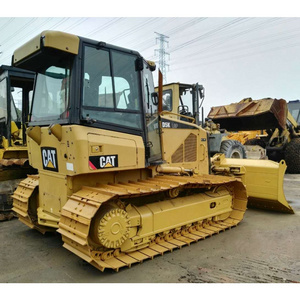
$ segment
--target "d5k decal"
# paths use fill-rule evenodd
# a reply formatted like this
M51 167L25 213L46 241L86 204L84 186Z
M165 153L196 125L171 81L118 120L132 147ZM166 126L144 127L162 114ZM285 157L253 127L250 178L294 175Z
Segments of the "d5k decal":
M90 168L94 170L96 169L113 168L118 167L118 155L104 155L100 156L90 156L89 159L89 164Z
M57 155L56 149L51 147L42 147L41 150L42 159L43 169L53 171L58 172L58 168Z

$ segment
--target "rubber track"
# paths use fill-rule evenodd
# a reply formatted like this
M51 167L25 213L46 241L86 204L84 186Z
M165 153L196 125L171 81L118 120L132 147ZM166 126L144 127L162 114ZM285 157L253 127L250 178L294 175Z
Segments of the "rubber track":
M153 259L154 256L161 255L166 252L184 246L226 230L237 225L243 218L247 204L247 199L246 190L240 181L227 177L211 175L202 175L190 177L168 176L164 175L149 179L135 182L112 184L103 184L94 188L90 187L84 187L70 197L63 208L58 231L62 236L64 243L64 247L102 271L106 269L112 269L116 271L123 267L131 267L132 264L141 262L147 259ZM91 249L88 237L92 219L102 204L109 200L127 198L141 196L145 196L179 187L186 188L211 188L229 183L232 183L235 187L232 213L226 220L217 222L212 222L204 227L192 232L182 232L182 235L167 241L162 239L145 248L135 251L126 253L122 253L118 256L103 260Z

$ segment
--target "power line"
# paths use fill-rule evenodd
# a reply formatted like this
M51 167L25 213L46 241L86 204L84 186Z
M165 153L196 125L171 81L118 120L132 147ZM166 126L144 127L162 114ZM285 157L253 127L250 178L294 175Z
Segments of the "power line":
M171 30L165 30L166 35L174 35L196 25L198 23L202 22L208 18L193 18L182 24L178 25L174 27L173 26ZM148 38L148 39L142 41L137 44L133 44L134 47L140 51L144 51L155 45L152 38ZM166 18L162 24L161 22L159 28L164 28L166 24L167 25L171 25L169 24L177 20L178 18ZM183 19L184 18L179 18L181 19Z
M152 23L156 22L158 18L151 18L147 20L138 25L134 24L134 26L132 28L124 30L126 31L122 33L117 35L109 41L112 43L117 40L125 37L128 36L132 35L132 33L140 31L140 30L146 26L148 26Z
M233 35L223 37L213 44L212 44L205 48L199 51L197 51L197 55L211 49L214 49L222 47L223 50L224 45L222 44L232 41L232 40L244 35L247 35L248 33L262 29L265 29L268 25L273 24L279 20L278 18L272 18L255 25L253 28L248 28L240 32L232 34ZM248 45L248 40L247 43Z
M100 32L117 23L121 21L123 19L121 18L112 18L114 19L110 20L99 27L98 27L85 35L86 37L90 37Z
M36 35L36 28L30 31L30 32L23 36L21 40L19 40L19 45L23 40L27 40L31 38L32 38L33 35ZM11 44L15 45L14 50L13 48L12 52L16 49L17 45L15 42L14 36L14 34L8 43L7 42L5 46L9 49L10 48L6 46ZM54 18L48 18L40 25L38 26L43 26L52 20ZM8 54L2 59L4 60L9 58L12 54ZM7 51L6 51L4 52L9 52Z
M226 29L232 28L232 26L236 26L237 23L238 25L243 22L247 21L247 18L237 18L235 19L230 21L225 24L223 24L203 34L201 34L195 38L180 44L172 48L171 48L170 52L172 53L176 51L186 47L189 46L189 49L191 49L197 45L194 44L200 41L200 40L208 38L216 35L221 32L222 32ZM152 59L152 56L151 58L148 59Z
M271 51L276 51L291 48L300 46L300 41L289 45L285 45L269 49L246 54L238 55L223 59L215 60L208 62L204 63L206 62L193 63L192 67L201 66L217 63L222 62L239 59L242 58L256 55L264 53L267 53ZM186 69L187 68L185 65L184 67L174 68L174 72L175 71L182 69Z
M207 53L211 54L208 56L222 55L223 53L236 51L239 49L243 48L247 48L247 49L251 48L249 44L249 40L248 40L244 43L239 42L239 46L243 45L242 46L243 47L235 47L231 45L227 45L231 48L230 49L224 51L224 44L229 44L227 43L237 38L250 33L251 32L256 31L261 29L265 29L268 25L273 24L274 21L278 21L277 18L272 18L274 19L267 20L254 25L254 27L247 28L247 29L237 33L232 34L229 36L224 36L222 35L221 37L217 38L213 44L209 44L208 46L201 49L197 47L197 51L193 52L188 55L188 58L191 59L194 57L199 57L201 53ZM222 48L221 49L218 53L212 54L211 51L214 51L218 49L218 48ZM186 58L186 55L178 58L179 62L182 58ZM263 37L263 44L266 40L266 37ZM196 46L192 48L190 49L192 49L196 48ZM245 47L244 44L245 44L247 45Z
M20 34L22 34L20 33L28 27L26 26L28 26L37 20L37 18L33 18L31 19L25 24L24 25L21 29L17 29L13 34L9 36L1 42L3 43L1 44L5 44L8 41L10 41L16 36Z
M138 43L134 43L132 44L135 49L139 49L139 51L143 51L147 50L151 47L156 45L152 37L153 30L151 28L151 34L152 35L148 34L149 38L147 39L143 39L141 42L140 39ZM164 28L171 23L177 20L179 18L159 18L159 22L156 24L157 26L155 27ZM157 25L158 23L159 25Z
M245 21L245 18L239 18L232 20L227 23L209 31L188 41L173 48L172 51L173 52L177 51L187 46L189 46L201 40L202 39L209 37L226 29L231 26L236 25L236 24L242 22L240 21Z
M194 18L191 20L190 20L183 24L173 28L169 31L165 32L170 35L177 34L179 32L189 28L197 24L198 23L202 22L208 18L205 17L201 17L203 18Z
M72 29L78 26L88 20L90 18L78 18L80 19L73 24L66 28L65 31L71 30Z
M295 33L288 31L280 32L276 32L275 34L264 36L259 39L253 41L248 39L244 43L239 42L238 46L228 45L227 49L225 49L220 40L214 44L207 47L203 49L198 50L188 55L188 59L186 59L186 55L181 57L177 57L176 61L180 63L184 59L185 65L189 61L195 61L196 57L198 61L200 60L212 58L219 57L228 53L233 54L236 52L240 52L244 50L251 51L256 49L261 46L265 46L299 37L299 28L296 28ZM265 29L267 23L263 22L253 28L248 29L247 33L261 28ZM208 50L218 50L214 45L223 47L218 51L213 53ZM209 54L201 57L201 53L207 53ZM241 34L236 34L231 37L236 37ZM223 43L227 42L224 39ZM244 33L244 31L240 33Z
M3 29L7 29L9 25L10 23L11 25L11 22L16 18L11 18L0 27L0 31Z

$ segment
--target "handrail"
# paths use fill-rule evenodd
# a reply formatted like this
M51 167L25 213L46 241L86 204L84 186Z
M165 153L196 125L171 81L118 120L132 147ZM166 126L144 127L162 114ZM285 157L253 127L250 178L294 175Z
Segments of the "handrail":
M161 115L166 114L172 115L180 117L183 117L191 120L193 124L194 122L195 124L195 118L187 116L172 112L168 111L163 111L162 110Z

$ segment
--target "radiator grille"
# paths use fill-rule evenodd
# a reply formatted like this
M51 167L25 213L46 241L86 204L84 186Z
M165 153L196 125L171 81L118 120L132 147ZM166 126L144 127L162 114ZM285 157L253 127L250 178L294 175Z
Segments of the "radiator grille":
M184 161L189 162L193 162L197 160L197 136L193 134L190 134L187 138L184 143Z
M185 161L186 162L193 162L197 160L197 136L193 134L190 134L186 139L183 144L180 145L178 149L174 152L171 158L173 164L174 163L181 163Z
M183 143L174 153L172 156L172 163L178 163L183 162Z

